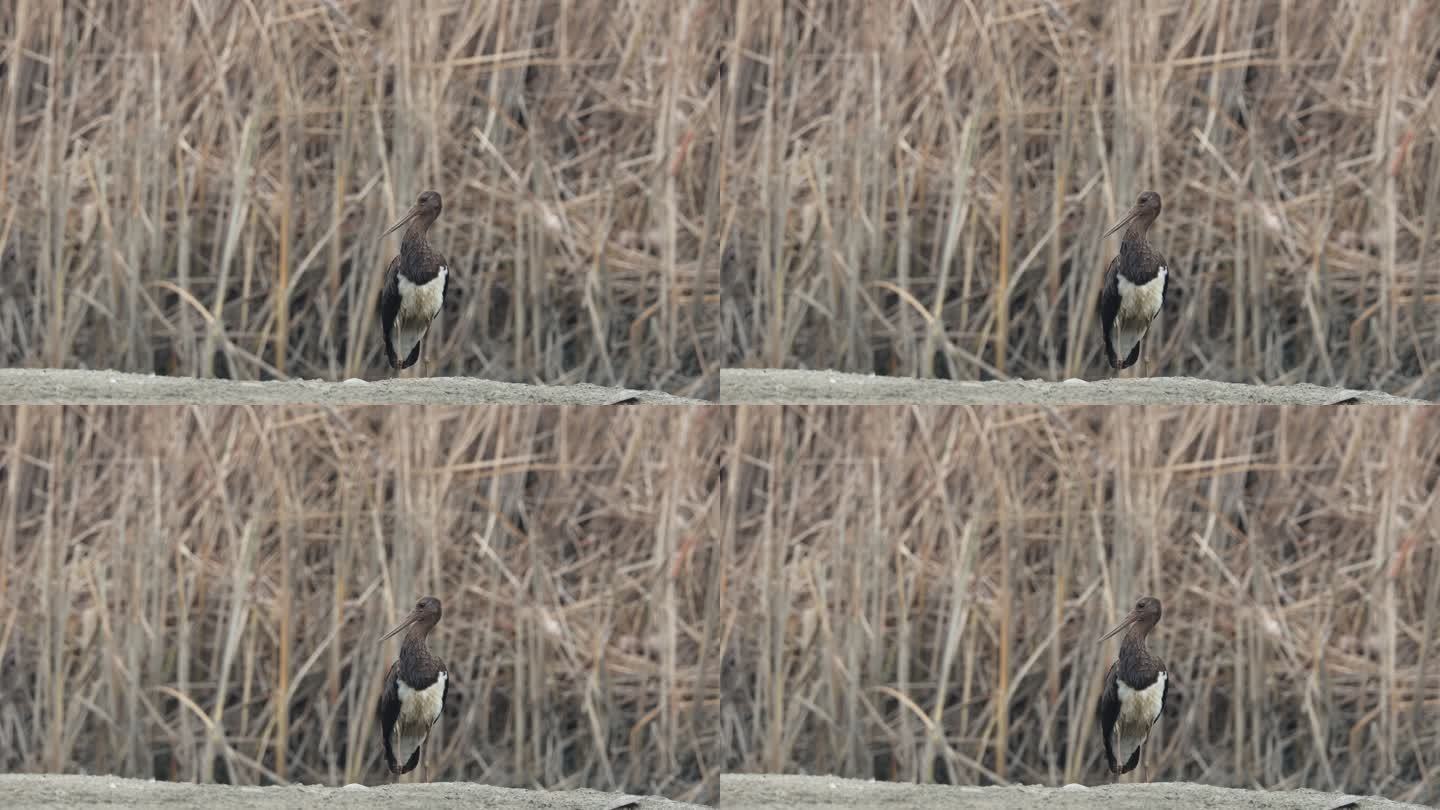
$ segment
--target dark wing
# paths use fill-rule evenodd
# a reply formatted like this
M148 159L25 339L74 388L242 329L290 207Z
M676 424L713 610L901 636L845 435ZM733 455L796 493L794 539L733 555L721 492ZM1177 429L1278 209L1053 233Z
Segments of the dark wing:
M398 367L402 369L411 367L418 361L424 340L424 335L422 335L413 348L410 353Z
M447 269L446 277L442 285L441 296L441 305L436 312L436 317L444 309L444 305L448 291L449 282L451 277L451 271Z
M1118 765L1113 748L1113 732L1121 707L1118 691L1117 671L1118 661L1111 665L1107 673L1097 709L1107 765L1112 772L1116 772Z
M438 257L441 265L447 268L445 280L442 285L441 296L441 305L436 312L436 317L443 310L448 290L449 282L453 273L453 268L442 255Z
M1163 662L1157 661L1157 664L1162 672L1166 673L1165 683L1162 689L1162 695L1160 709L1152 723L1152 727L1160 718L1164 714L1167 704L1168 694L1170 690L1172 678L1170 673L1164 667Z
M444 665L443 661L437 661L440 670L446 673L445 685L442 689L442 695L440 709L432 723L432 727L443 716L445 708L452 675Z
M392 736L401 708L401 703L398 691L398 659L388 670L377 708L377 713L381 728L384 757L388 768L393 771L397 766L394 757Z
M401 301L398 284L400 257L397 253L388 267L385 280L378 304L378 310L383 332L385 352L391 366L396 367L399 361L394 352L392 330L395 319L399 312Z
M1166 268L1166 272L1165 279L1162 283L1161 298L1161 304L1152 318L1152 322L1163 310L1169 283L1171 278L1172 272L1167 260L1162 254L1156 253L1157 259L1162 267Z
M1112 329L1121 304L1118 282L1120 256L1118 254L1110 263L1106 271L1098 304L1098 311L1102 327L1104 346L1107 359L1112 367L1116 367L1119 360L1114 351Z

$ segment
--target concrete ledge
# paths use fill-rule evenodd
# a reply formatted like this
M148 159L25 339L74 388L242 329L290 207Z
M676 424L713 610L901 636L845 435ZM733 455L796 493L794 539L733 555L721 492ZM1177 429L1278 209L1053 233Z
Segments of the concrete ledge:
M1181 782L1138 784L1106 784L1096 787L1069 785L1062 787L1021 786L983 787L882 782L815 776L739 774L721 776L721 805L727 810L778 810L795 808L908 808L944 810L1100 810L1154 810L1158 808L1210 808L1218 810L1328 810L1360 797L1306 790L1272 791L1244 790ZM1421 806L1365 796L1357 806L1373 810L1421 810Z
M645 391L581 384L566 386L539 386L462 377L394 379L371 382L357 379L335 382L316 380L259 382L148 375L121 372L61 369L0 369L0 404L96 403L107 404L315 404L338 405L381 404L544 404L569 405L652 404L694 405L706 403L657 391Z
M1301 384L1281 386L1262 386L1179 377L1060 381L953 381L880 376L828 371L765 369L723 369L720 374L720 402L724 404L818 403L823 404L1032 404L1055 405L1103 404L1257 404L1282 405L1375 404L1429 404L1422 400L1394 396L1384 393Z
M496 787L462 782L415 784L389 784L373 788L355 784L339 787L310 786L256 787L154 781L116 777L49 774L0 775L0 792L6 808L75 807L98 804L108 807L205 807L217 810L244 808L393 808L420 810L449 806L546 810L606 810L626 806L629 799L637 810L699 810L702 806L660 798L582 790L549 792Z

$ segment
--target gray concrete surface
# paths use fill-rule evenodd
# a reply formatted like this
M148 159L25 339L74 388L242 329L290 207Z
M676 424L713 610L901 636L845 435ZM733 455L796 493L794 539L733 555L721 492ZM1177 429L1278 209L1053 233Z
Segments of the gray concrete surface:
M1058 382L1036 380L975 382L891 377L827 371L767 369L725 369L720 372L720 402L727 404L760 403L883 404L959 404L982 405L1007 403L1057 405L1098 404L1228 404L1327 405L1354 399L1354 404L1428 404L1421 400L1397 397L1384 393L1301 384L1282 386L1261 386L1179 377L1130 378L1087 381L1075 379Z
M339 405L374 404L541 404L576 405L639 404L703 404L702 400L684 398L658 391L643 391L582 384L563 386L539 386L460 377L386 379L379 381L348 380L340 382L314 380L257 382L148 375L108 371L57 369L0 369L0 404L45 403L182 404L316 404Z
M1329 810L1356 800L1363 810L1424 810L1421 805L1406 804L1379 798L1349 796L1308 790L1274 791L1243 790L1188 783L1111 784L1095 787L1072 785L1058 788L1037 786L979 787L879 782L816 776L739 774L721 776L721 807L727 810L786 810L790 808L850 810L854 808L914 808L922 810L1155 810L1166 808L1206 808L1219 810Z

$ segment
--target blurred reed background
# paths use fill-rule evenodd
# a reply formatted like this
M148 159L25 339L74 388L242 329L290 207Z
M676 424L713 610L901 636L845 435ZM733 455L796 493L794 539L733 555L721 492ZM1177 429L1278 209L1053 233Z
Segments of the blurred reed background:
M1099 376L1106 371L1094 309L1105 268L1119 241L1099 237L1147 188L1161 191L1165 208L1150 236L1171 261L1170 294L1146 349L1158 362L1154 373L1264 383L1313 382L1440 398L1440 19L1424 0L1335 3L1328 0L1238 0L1231 2L1015 0L978 4L925 0L857 5L839 0L786 4L741 0L724 48L727 141L720 148L731 182L724 199L726 278L721 317L731 365L827 369L963 379Z
M1142 593L1161 597L1165 615L1150 641L1173 675L1172 701L1146 749L1151 781L1185 780L1226 786L1344 790L1440 804L1440 421L1428 410L1367 408L813 408L739 408L729 445L723 525L726 625L745 629L727 640L721 683L727 772L781 772L958 784L1109 782L1093 713L1116 642L1096 643Z
M451 698L425 753L432 781L473 780L499 786L625 790L712 802L718 798L718 608L715 489L722 423L707 409L92 407L18 408L0 412L0 694L0 771L95 773L241 784L387 782L373 710L397 643L376 643L421 594L441 597L445 614L430 642L452 674Z
M8 2L0 12L0 365L95 368L246 379L379 377L386 372L373 308L399 237L379 238L427 187L441 191L446 209L430 235L452 265L450 301L430 332L431 373L523 382L612 384L696 394L718 367L717 297L716 221L705 199L719 188L712 150L720 125L710 65L724 15L698 0L510 0L506 2L164 3L102 2L86 4Z

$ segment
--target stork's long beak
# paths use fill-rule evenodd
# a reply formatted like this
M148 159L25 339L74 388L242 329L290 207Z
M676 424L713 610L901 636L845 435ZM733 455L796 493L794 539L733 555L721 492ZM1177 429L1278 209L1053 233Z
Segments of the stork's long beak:
M419 618L418 613L412 612L404 621L382 637L379 641L381 643L400 633L415 623Z
M1100 638L1099 641L1103 642L1118 634L1133 624L1138 620L1138 615L1133 610L1122 622L1109 632Z
M1106 238L1131 222L1139 213L1139 207L1136 206L1131 208L1127 215L1110 229L1102 235L1102 239Z
M385 232L382 236L382 240L387 236L405 225L419 213L419 208L418 204L411 208L407 215Z

